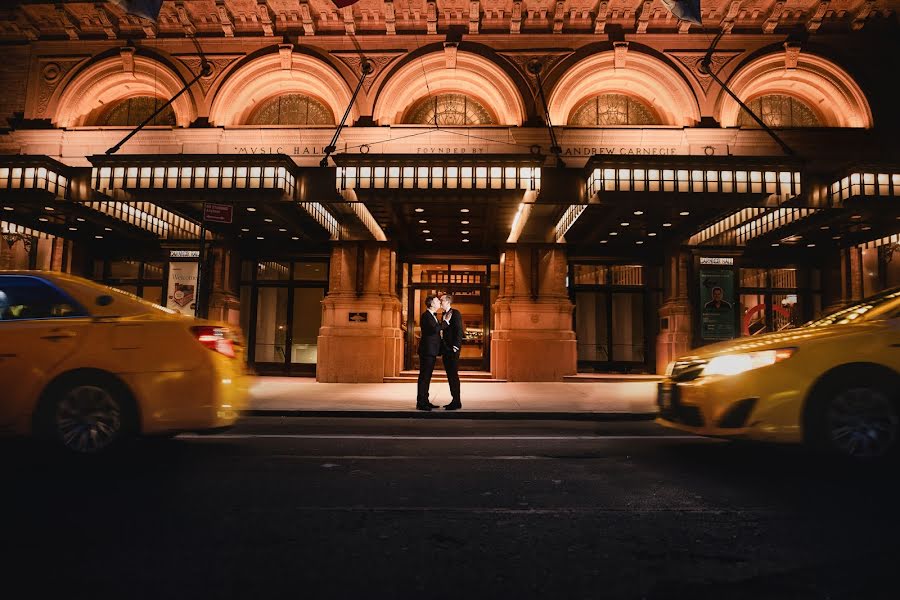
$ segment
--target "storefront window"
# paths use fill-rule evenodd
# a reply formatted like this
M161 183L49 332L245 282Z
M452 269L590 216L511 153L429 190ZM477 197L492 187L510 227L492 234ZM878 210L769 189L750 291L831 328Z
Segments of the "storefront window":
M109 265L109 279L138 279L140 276L140 269L141 263L138 261L112 261ZM161 274L159 276L161 279Z
M254 360L258 363L284 363L286 359L287 315L288 288L280 287L262 287L257 289L257 306L255 336L255 349Z
M746 336L764 333L767 331L765 295L761 294L741 294L740 299L741 325L742 335Z
M740 287L755 288L762 288L766 287L766 278L767 270L760 268L740 268Z
M644 285L644 278L643 267L639 265L617 265L611 267L612 281L612 285Z
M609 267L606 265L589 265L577 264L573 266L573 279L575 285L606 285L608 282L608 277Z
M886 289L900 285L900 243L886 243L873 248L862 248L860 254L860 271L862 280L863 296L868 297Z
M257 280L264 281L284 281L290 279L291 270L289 262L282 262L271 261L267 262L261 262L257 263Z
M321 262L298 262L294 264L294 280L327 281L327 263Z
M609 345L607 294L600 292L579 292L575 294L577 354L579 361L604 362L611 360Z
M294 364L317 364L317 341L319 329L321 325L322 301L324 297L324 288L294 288L293 317L290 361Z

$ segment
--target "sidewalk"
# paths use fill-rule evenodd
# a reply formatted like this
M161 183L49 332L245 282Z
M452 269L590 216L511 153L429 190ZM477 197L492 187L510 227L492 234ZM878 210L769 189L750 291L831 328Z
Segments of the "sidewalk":
M416 383L373 383L369 384L319 383L312 378L276 377L260 377L252 389L248 414L256 416L341 416L380 417L431 416L441 418L483 418L640 419L650 419L656 414L656 380L646 378L624 381L534 382L510 383L462 381L462 411L415 411ZM433 381L431 387L431 402L442 406L450 402L449 390L445 381Z

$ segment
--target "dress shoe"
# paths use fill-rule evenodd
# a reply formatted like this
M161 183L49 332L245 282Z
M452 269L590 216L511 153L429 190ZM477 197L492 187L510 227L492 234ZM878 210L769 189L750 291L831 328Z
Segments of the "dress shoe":
M440 406L429 402L428 406L432 409L436 409Z
M416 406L416 410L427 411L431 411L434 406L435 405L429 404L423 404L417 403Z
M449 404L444 406L445 411L446 410L456 410L461 409L462 406L460 402L452 402Z

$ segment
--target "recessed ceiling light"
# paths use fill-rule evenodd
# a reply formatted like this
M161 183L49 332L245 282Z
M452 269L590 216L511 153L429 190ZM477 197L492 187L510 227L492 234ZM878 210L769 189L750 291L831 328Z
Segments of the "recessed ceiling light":
M635 210L633 214L637 216L643 215L644 213L644 212L640 210Z
M672 225L671 223L667 222L666 222L662 224L664 228L665 227L671 227Z
M292 236L291 240L299 240L299 237L297 236Z
M256 240L264 240L264 236L257 236Z
M53 211L56 209L50 206L46 206L45 205L44 210L52 212Z
M424 219L420 219L418 222L421 224L426 224L427 222L428 221Z
M618 232L610 232L609 236L610 235L613 236L617 236L618 234Z
M461 242L466 242L466 243L470 241L469 239L465 238L461 240L463 241Z
M38 220L42 222L47 222L50 220L44 217L40 217Z
M819 228L822 230L827 230L831 228L827 225L824 225Z
M680 216L687 216L691 213L688 211L682 211L678 214L680 214Z
M635 242L637 243L635 244L640 245L644 243L644 242L640 240L639 240Z
M424 212L424 209L422 208L417 208L416 207L415 212L420 213Z
M860 228L865 231L873 229L870 227L872 226L866 225Z
M78 217L80 218L76 218L76 221L81 222L85 222L85 220L86 219Z
M97 239L103 239L103 236L101 235L95 235L94 237Z
M281 232L285 232L287 231L286 228L279 228L278 231Z
M467 208L463 208L459 210L461 211L459 212L464 213L469 213L470 211L471 210Z
M270 218L264 218L264 222L268 223L272 223L272 219Z
M621 222L620 225L624 227L626 227L630 225L630 223L628 222Z
M780 244L776 242L777 243L772 243L771 245L772 247L776 247L780 246Z
M809 243L808 242L807 247L811 248L816 246L816 244L814 243Z
M112 229L108 227L104 227L104 230L107 231L112 231Z
M432 238L426 238L426 240L424 241L431 242L434 240Z
M463 220L462 219L461 224L466 225L467 225L471 222L467 220ZM899 216L898 218L900 218Z
M861 219L862 217L862 215L860 215L856 214L851 216L852 219Z
M427 234L431 232L429 229L426 229L422 230L422 232L423 234Z
M12 211L15 209L12 207L8 206L4 206L3 209L7 211Z
M650 237L653 237L657 235L657 233L655 232L652 232L648 233L649 238Z
M246 208L247 212L255 212L256 210L256 208L252 207L248 207Z
M244 232L248 232L251 230L248 228L241 228L241 231Z
M461 233L462 234L464 235L469 234L469 230L462 230Z
M608 243L608 240L604 240L606 239L600 241L601 244L605 244Z
M839 235L834 235L836 236L832 236L833 241L834 240L837 240L841 238L841 236Z
M72 227L67 228L71 231L77 231L78 228L73 226L74 227Z

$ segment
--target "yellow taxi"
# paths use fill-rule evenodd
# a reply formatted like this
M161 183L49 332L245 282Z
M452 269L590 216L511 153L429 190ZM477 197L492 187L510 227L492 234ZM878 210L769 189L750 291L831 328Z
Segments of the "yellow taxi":
M138 435L168 435L188 431L218 430L233 425L246 402L251 379L246 369L240 332L231 326L185 316L127 293L74 276L54 272L0 271L0 433L32 435L51 441L75 453L99 453Z
M900 451L900 288L892 289L797 328L772 334L748 337L706 346L669 364L658 390L659 423L679 430L710 436L790 443L805 443L815 448L851 457L883 457Z

